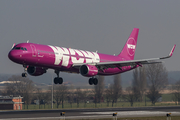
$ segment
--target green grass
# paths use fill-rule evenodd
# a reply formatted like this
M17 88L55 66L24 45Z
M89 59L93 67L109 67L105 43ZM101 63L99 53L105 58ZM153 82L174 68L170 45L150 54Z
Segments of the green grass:
M80 103L78 108L76 103L74 103L72 104L72 108L71 105L68 103L64 103L64 107L63 109L70 109L83 108L105 108L112 107L112 102L111 104L110 102L108 107L106 102L104 103L98 103L97 102L96 107L94 103L89 103L85 105L87 106L84 106L84 103ZM51 109L51 104L46 104L45 106L43 105L28 105L28 109L35 110L40 108L41 109ZM119 103L114 103L113 107L131 107L129 102L117 102ZM176 104L174 103L158 102L154 105L157 106L172 106ZM145 102L134 102L133 107L143 107L145 106ZM62 109L62 106L63 105L59 105L59 107L57 108L57 106L55 103L53 106L53 110L54 109ZM146 106L152 106L151 102L146 102ZM23 110L27 110L27 105L23 105Z
M165 102L169 101L173 101L172 98L173 95L171 94L162 94L162 101L166 101Z
M67 102L66 100L64 103L64 108L62 109L68 109L85 108L103 108L112 107L112 103L110 102L108 107L106 102L98 103L97 103L95 107L95 103L90 102L85 105L83 104L85 103L80 103L78 108L76 103L71 104L73 105L72 106L68 103ZM173 101L172 98L172 94L162 94L162 102L157 102L156 101L155 106L170 106L177 105L171 101ZM46 104L45 106L43 105L28 105L28 107L27 109L27 105L23 105L23 109L25 110L30 109L51 109L51 104ZM145 102L145 98L144 96L143 102L134 102L133 107L137 107L152 106L152 104L150 100L146 97L146 104ZM122 99L119 99L117 103L114 103L113 107L131 107L129 102L122 102L121 103ZM56 109L60 109L62 108L62 105L59 105L58 108L56 104L54 104L53 108Z

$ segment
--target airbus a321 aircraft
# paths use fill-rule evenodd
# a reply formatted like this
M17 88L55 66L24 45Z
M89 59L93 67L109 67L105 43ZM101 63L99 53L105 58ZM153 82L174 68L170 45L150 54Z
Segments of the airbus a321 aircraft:
M68 48L49 45L44 45L32 43L21 43L16 45L14 44L11 50L8 55L9 59L16 63L23 65L25 73L22 73L22 77L26 77L27 73L33 76L38 76L43 74L46 73L47 69L54 69L57 75L58 76L54 78L54 83L57 84L61 84L63 83L63 79L59 76L60 71L64 72L75 73L79 73L84 76L86 77L90 77L89 82L90 85L94 84L95 85L99 84L97 78L94 77L97 75L113 75L129 71L143 65L143 64L147 64L160 63L161 59L165 59L171 57L175 48L176 45L174 45L170 53L167 57L155 58L135 60L134 59L139 29L138 28L134 28L127 41L124 47L120 53L119 55L109 55L100 53L74 49Z

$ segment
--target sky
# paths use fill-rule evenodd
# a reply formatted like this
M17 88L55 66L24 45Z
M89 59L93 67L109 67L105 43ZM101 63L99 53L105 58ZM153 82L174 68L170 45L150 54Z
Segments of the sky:
M11 49L13 43L20 43L25 42L28 40L33 43L52 45L63 47L79 49L91 51L98 51L99 53L112 54L119 54L134 27L135 28L139 28L139 35L136 50L135 59L140 59L162 57L167 56L175 43L177 45L172 58L165 60L165 65L168 71L180 71L180 66L179 62L180 58L178 51L180 51L180 14L179 16L180 8L180 0L105 0L0 0L0 73L5 74L20 74L24 71L22 65L14 63L8 59L8 53Z

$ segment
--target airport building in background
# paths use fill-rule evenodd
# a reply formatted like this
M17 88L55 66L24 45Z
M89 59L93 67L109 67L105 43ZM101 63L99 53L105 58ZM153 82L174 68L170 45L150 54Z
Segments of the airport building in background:
M24 97L18 96L19 97L7 96L0 96L0 110L22 110L22 102L23 104L22 99Z

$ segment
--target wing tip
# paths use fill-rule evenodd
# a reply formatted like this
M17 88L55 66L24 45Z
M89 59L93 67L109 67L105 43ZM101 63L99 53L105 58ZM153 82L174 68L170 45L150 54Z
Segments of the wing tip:
M169 55L171 57L172 56L176 46L176 44L175 44L172 49Z

